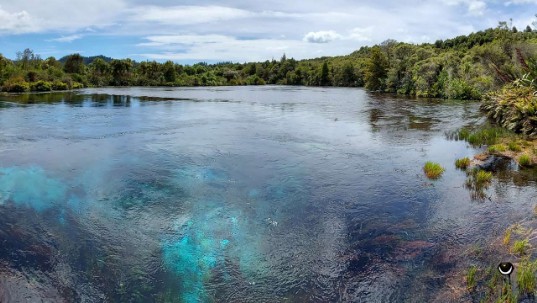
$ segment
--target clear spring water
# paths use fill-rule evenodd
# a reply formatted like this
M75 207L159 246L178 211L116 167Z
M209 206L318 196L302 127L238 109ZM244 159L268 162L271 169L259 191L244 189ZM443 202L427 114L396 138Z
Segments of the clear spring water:
M474 201L464 185L465 174L454 169L454 159L477 153L464 142L449 140L447 134L465 126L478 125L484 121L476 103L405 99L369 94L360 89L276 87L182 88L118 88L88 89L72 93L11 96L0 96L0 185L0 301L93 302L389 302L434 300L446 285L445 276L461 259L444 257L457 248L488 242L515 219L523 218L536 201L536 190L533 178L496 178L485 201ZM448 168L440 180L431 182L423 176L422 165L430 159Z

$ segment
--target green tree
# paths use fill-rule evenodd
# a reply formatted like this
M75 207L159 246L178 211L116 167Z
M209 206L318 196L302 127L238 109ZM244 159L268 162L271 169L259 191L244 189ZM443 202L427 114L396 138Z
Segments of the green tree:
M93 62L89 64L90 78L90 83L96 86L105 86L110 84L111 68L109 64L101 58L96 58Z
M170 83L174 83L176 80L176 72L174 63L171 61L166 61L163 67L164 78L165 82Z
M84 72L84 62L82 56L78 53L67 56L63 68L66 73L79 74L83 74Z
M374 91L380 91L384 90L385 86L385 81L387 77L387 73L389 65L388 58L382 51L380 47L376 46L371 49L370 57L366 67L365 80L366 81L365 85L367 89Z
M329 73L328 62L326 61L324 61L321 69L320 76L319 85L321 86L325 86L329 85Z
M19 66L23 69L36 68L41 60L40 56L35 54L32 49L26 48L25 50L21 52L17 52L17 60L16 60Z
M110 63L112 80L111 81L112 85L122 86L126 86L131 84L133 79L133 64L132 60L128 59L124 59L122 60L112 60Z

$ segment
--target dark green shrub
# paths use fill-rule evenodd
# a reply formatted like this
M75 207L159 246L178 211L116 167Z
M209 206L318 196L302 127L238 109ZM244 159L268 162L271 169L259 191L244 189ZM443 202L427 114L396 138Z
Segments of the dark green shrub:
M32 91L37 91L41 92L46 91L51 91L52 89L52 83L47 81L39 80L39 81L31 83L30 87Z
M68 89L68 85L61 81L57 80L52 83L52 89L55 90L66 90Z
M84 88L84 85L82 83L78 82L72 82L71 87L71 89L79 89Z
M500 91L487 95L481 106L481 107L487 114L487 116L503 127L515 132L531 136L537 136L537 119L535 119L537 112L537 98L534 87L529 86L527 87L523 86L509 85Z
M30 90L30 85L21 77L14 77L16 78L11 78L4 82L4 85L2 86L2 90L6 92L14 92L18 93L22 92L26 92Z

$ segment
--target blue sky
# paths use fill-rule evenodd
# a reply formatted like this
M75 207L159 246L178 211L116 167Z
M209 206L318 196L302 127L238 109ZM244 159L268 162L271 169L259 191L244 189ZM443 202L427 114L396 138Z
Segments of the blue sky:
M412 43L431 42L496 26L499 21L513 19L513 24L521 30L534 21L537 10L537 0L488 1L484 0L426 0L390 1L384 0L368 1L356 0L306 1L272 0L267 1L235 0L216 1L204 0L195 1L143 0L46 0L0 0L0 54L13 59L18 51L29 47L44 58L51 56L59 57L77 52L85 56L101 54L116 58L129 57L138 60L176 61L180 63L230 61L240 62L251 61L261 61L286 55L298 59L347 54L364 45L379 43L389 38Z

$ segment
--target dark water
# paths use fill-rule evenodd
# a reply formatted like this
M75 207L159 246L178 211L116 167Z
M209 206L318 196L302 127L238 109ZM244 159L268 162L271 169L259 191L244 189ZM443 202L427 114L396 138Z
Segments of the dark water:
M532 177L512 178L507 175L495 179L484 201L474 201L464 185L466 175L453 167L454 159L478 153L464 142L448 140L446 133L484 122L476 103L417 100L371 95L359 89L340 89L269 87L166 89L160 88L92 89L66 94L3 96L0 108L0 301L16 302L424 302L433 300L446 285L446 275L463 257L444 257L457 248L484 243L504 230L511 220L523 218L534 205L537 191ZM423 176L422 165L432 159L448 169L440 180L431 182Z

